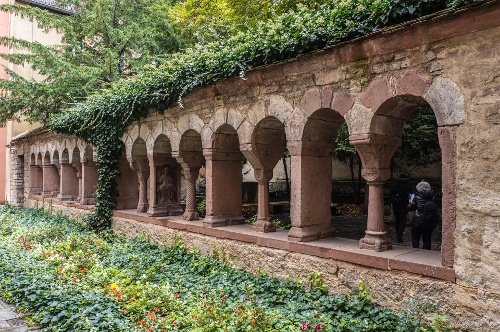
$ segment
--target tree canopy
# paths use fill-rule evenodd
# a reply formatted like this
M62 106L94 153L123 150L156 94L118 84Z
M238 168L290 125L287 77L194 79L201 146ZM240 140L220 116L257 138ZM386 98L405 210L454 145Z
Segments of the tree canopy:
M146 65L160 61L161 55L180 50L181 43L168 18L168 12L172 5L172 0L99 0L93 1L68 0L55 2L60 6L72 9L73 15L61 15L39 8L20 4L2 5L0 9L36 21L38 27L46 31L56 29L63 36L59 45L44 45L38 42L28 41L6 36L0 38L0 43L16 50L14 53L0 55L8 61L16 65L27 65L43 76L42 80L27 79L6 68L11 80L0 80L0 90L9 91L0 101L0 122L22 117L30 121L45 121L50 114L57 113L82 101L90 94L100 89L107 88L121 77L133 74Z

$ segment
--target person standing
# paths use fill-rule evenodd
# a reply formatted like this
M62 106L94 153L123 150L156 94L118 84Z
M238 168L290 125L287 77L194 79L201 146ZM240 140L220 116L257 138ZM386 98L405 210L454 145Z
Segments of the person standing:
M405 174L401 174L398 180L396 180L391 189L390 195L392 208L394 213L397 242L402 243L408 212L408 202L410 190L410 186L407 182L408 176Z
M413 248L419 248L420 244L421 239L423 243L422 249L431 250L431 239L433 230L435 229L439 221L439 216L437 206L434 201L433 193L430 184L424 181L422 181L416 185L416 193L413 199L409 199L408 211L415 211L412 221L412 231L411 229L412 244Z

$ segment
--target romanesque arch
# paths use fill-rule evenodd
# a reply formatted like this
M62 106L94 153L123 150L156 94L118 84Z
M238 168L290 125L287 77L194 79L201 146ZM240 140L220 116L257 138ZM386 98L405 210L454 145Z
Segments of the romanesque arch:
M280 120L273 116L267 116L261 120L256 124L252 133L251 143L240 147L243 153L254 169L254 175L258 183L258 211L257 220L253 227L256 232L271 232L277 229L270 220L269 209L269 182L273 176L273 170L277 163L281 158L286 148L286 139L285 126Z

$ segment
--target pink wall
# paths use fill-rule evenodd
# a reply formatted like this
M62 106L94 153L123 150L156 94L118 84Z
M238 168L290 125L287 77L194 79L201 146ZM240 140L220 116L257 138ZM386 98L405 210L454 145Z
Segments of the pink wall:
M5 202L6 192L6 166L7 150L5 146L7 143L7 127L3 126L5 127L0 127L0 203ZM9 14L4 12L0 12L0 36L9 36ZM0 68L0 79L5 79L9 77L2 68ZM8 48L4 46L0 46L0 53L8 53ZM0 0L0 4L8 4L10 0ZM6 61L0 58L0 65L7 65Z

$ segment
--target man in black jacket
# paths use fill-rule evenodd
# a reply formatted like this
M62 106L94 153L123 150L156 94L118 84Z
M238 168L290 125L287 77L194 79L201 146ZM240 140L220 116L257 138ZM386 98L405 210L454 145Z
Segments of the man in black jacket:
M435 203L431 187L428 182L422 181L416 185L416 193L408 206L408 211L415 211L412 221L412 231L411 229L412 244L413 248L419 248L420 243L420 239L422 239L423 245L423 249L431 250L431 239L433 230L435 229L439 221L439 217L437 211L437 207Z
M408 202L410 190L410 186L407 182L408 175L402 173L392 186L390 194L391 202L395 220L395 225L397 241L399 243L403 243L403 235L406 223L408 212Z

